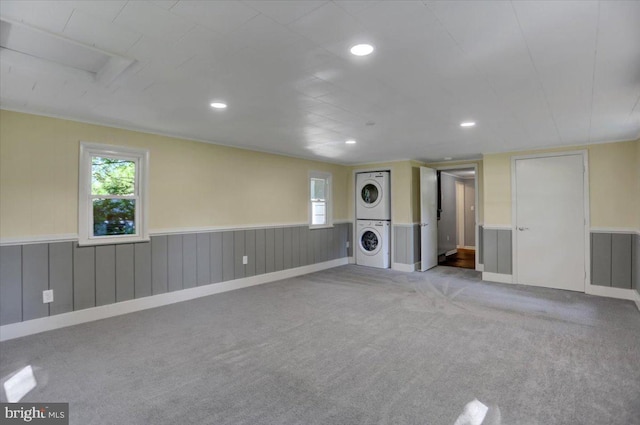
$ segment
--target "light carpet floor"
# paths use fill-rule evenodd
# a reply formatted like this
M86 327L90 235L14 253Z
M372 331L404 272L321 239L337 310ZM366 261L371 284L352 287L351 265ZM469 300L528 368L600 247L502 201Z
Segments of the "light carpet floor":
M29 364L35 368L39 386L25 397L25 401L70 402L71 424L441 424L452 425L464 407L475 398L500 410L503 424L640 424L640 315L634 303L557 290L482 282L476 271L439 267L425 273L405 273L354 266L345 266L321 272L5 342L0 345L0 372L2 377Z

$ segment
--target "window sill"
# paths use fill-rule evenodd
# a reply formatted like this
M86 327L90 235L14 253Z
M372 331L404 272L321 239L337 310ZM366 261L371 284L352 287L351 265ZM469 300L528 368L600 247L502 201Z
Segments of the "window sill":
M96 240L78 241L78 246L82 247L86 247L108 245L130 244L137 243L141 243L150 242L150 237L137 237L135 238L112 238Z
M309 229L311 230L320 229L332 228L335 226L332 224L329 224L325 225L309 225Z

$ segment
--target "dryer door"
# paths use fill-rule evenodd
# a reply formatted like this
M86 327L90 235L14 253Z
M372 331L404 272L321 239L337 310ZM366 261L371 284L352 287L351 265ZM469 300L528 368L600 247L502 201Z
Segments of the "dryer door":
M362 183L362 187L359 191L359 201L361 205L367 208L373 208L377 206L381 201L383 197L382 189L379 183L375 180L371 179L367 179Z
M369 255L375 255L381 250L382 246L382 242L381 237L379 232L374 229L370 228L364 228L360 234L359 243L360 249L364 254Z

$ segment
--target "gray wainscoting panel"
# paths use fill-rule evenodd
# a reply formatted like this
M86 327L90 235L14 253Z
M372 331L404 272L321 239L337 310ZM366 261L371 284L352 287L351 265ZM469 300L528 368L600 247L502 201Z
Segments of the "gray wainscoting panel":
M611 281L612 287L631 289L632 277L632 234L612 234L612 254L611 277Z
M255 276L256 272L255 273L256 265L256 230L245 230L245 254L248 258L248 262L245 266L245 277Z
M210 261L211 257L210 252L210 233L199 233L196 240L197 246L197 286L211 284L211 272Z
M144 242L134 244L134 257L135 261L134 268L134 298L140 298L152 295L151 261L151 242Z
M54 302L49 305L50 315L60 314L73 311L73 246L72 242L62 242L58 243L53 243L49 245L49 288L54 291Z
M330 255L329 251L330 243L329 237L331 230L331 228L324 228L326 229L321 229L322 233L321 246L320 244L321 252L321 262L328 261Z
M611 268L612 260L611 256L612 250L612 235L608 233L591 233L591 277L593 285L606 286L611 286Z
M403 264L407 263L406 247L407 245L407 231L406 227L402 226L394 226L393 230L395 235L394 242L394 262Z
M283 269L287 269L291 268L292 264L292 227L284 227L283 230Z
M168 259L167 263L168 267L168 288L169 292L183 289L183 262L182 235L168 235Z
M353 239L353 232L354 230L353 223L348 223L348 230L347 234L348 238L349 246L347 254L349 257L353 257L353 252L354 247L353 246L355 242Z
M23 245L22 256L22 302L23 320L27 320L49 316L49 305L43 303L43 291L49 289L48 272L48 244Z
M155 236L151 238L152 268L152 293L157 294L166 293L168 290L168 257L167 236Z
M134 269L134 248L133 244L121 244L116 246L116 300L117 302L134 299L134 278L135 274Z
M265 229L256 229L255 232L255 274L258 275L266 273L266 234Z
M95 306L95 247L80 247L74 243L74 256L73 260L74 276L74 310L86 309Z
M22 321L22 246L2 246L0 249L0 325L4 325Z
M421 233L420 226L421 225L417 224L413 226L413 262L414 264L421 261Z
M275 271L275 231L273 228L265 229L265 261L266 273L270 273Z
M291 267L295 268L300 266L300 227L292 227L291 246L292 253L291 260Z
M226 231L222 233L223 240L222 249L222 258L223 262L222 266L223 276L223 281L233 280L234 278L235 267L234 258L234 231Z
M308 240L309 236L309 231L308 226L302 226L299 230L299 240L300 262L300 266L305 266L310 264L308 253L308 248L309 244Z
M349 238L348 237L348 224L346 223L341 223L339 227L340 231L339 237L340 245L338 256L338 258L343 258L348 256L348 250L346 242Z
M126 244L79 247L77 243L65 242L21 245L0 247L0 321L2 325L163 293L178 290L198 284L205 284L282 270L344 257L348 254L346 243L351 237L349 230L352 224L340 223L331 228L311 230L306 226L163 236L154 236L149 243ZM42 304L42 290L54 289L54 303ZM248 265L242 264L242 255L248 255Z
M476 247L476 254L478 258L478 263L480 264L484 264L483 254L484 250L483 244L484 232L483 226L478 226L478 243Z
M498 273L498 230L494 229L484 229L483 236L484 265L484 272Z
M96 294L96 305L98 306L115 303L116 301L116 264L115 245L108 245L104 246L98 246L95 248Z
M501 229L497 231L497 273L506 274L512 274L512 234L511 230Z
M196 286L197 278L196 279L197 271L197 240L196 234L183 234L183 288L191 288Z
M275 271L283 270L284 266L284 232L282 228L274 228L274 251Z
M633 243L632 266L632 285L635 290L640 294L640 234L633 234Z
M223 282L223 234L219 232L215 232L210 234L210 269L211 277L210 279L212 283Z
M237 279L245 277L245 266L243 263L243 257L245 254L245 231L241 230L239 231L234 231L234 248L233 252L234 268L234 279Z

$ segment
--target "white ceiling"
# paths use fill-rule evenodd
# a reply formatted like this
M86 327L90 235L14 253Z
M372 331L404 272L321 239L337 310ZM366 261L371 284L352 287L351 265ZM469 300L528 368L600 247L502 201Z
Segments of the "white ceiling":
M640 138L640 1L115 1L1 1L1 18L40 29L136 61L111 84L79 78L3 54L0 66L0 107L57 116L296 156L346 163L358 163L403 159L433 160L473 158L485 153ZM350 56L349 47L363 41L375 45L376 51L368 57ZM226 110L213 110L208 104L221 99L230 105ZM476 128L460 128L460 121L476 120ZM349 137L358 140L356 145L343 144Z

